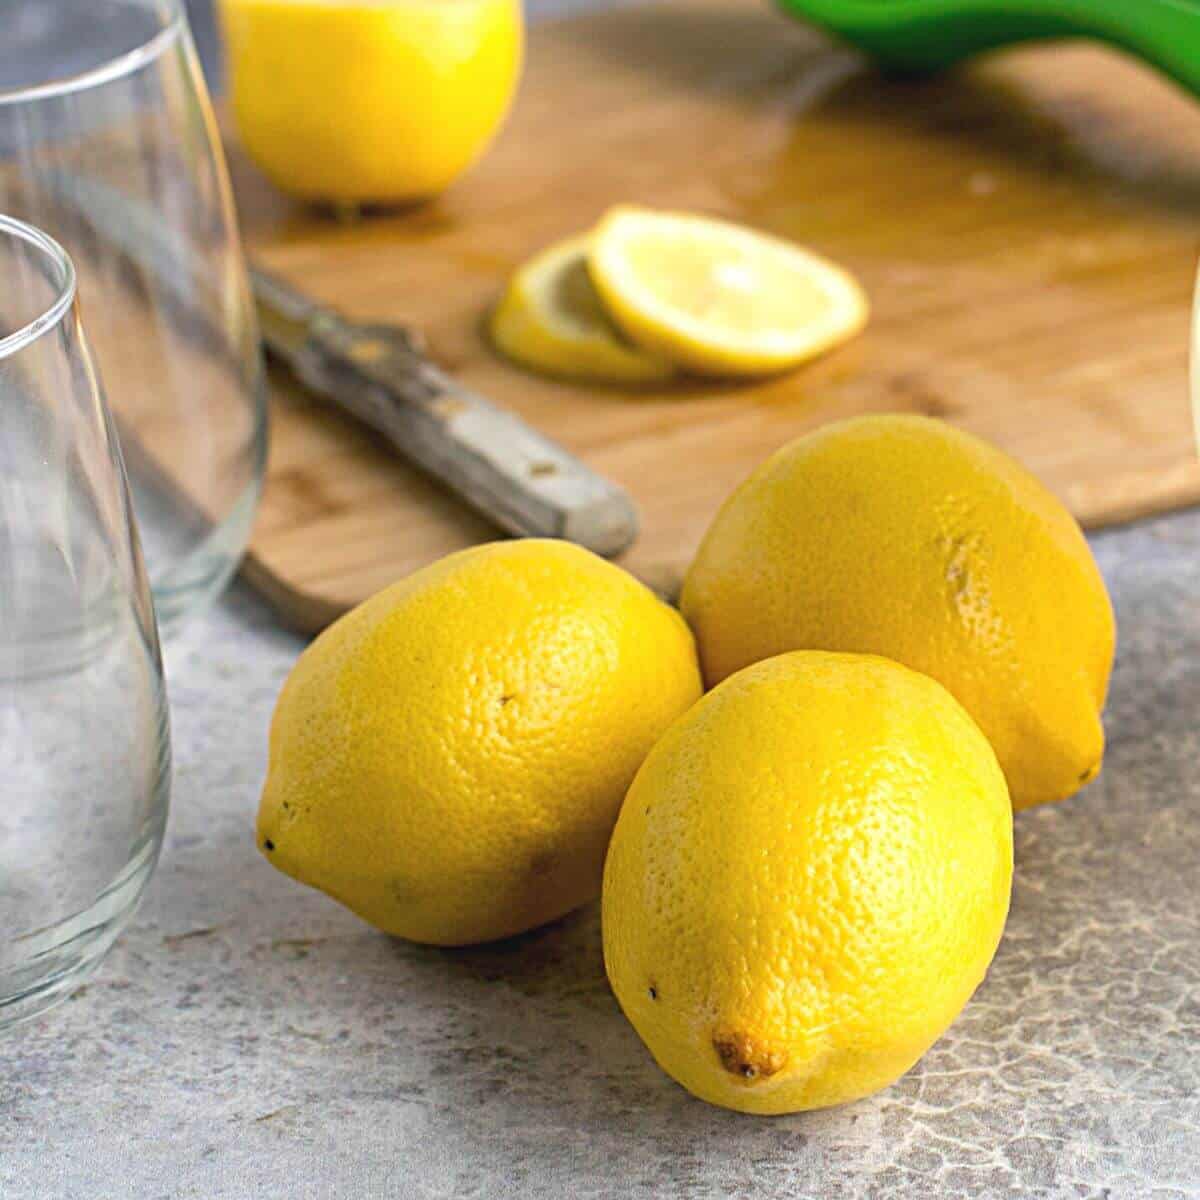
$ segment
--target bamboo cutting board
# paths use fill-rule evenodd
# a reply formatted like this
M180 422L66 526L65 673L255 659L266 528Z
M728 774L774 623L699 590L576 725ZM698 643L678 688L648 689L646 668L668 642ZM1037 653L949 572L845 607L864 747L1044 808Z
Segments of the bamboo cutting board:
M477 390L514 409L630 490L641 508L642 536L621 561L659 588L674 586L720 500L768 453L809 427L859 412L906 409L940 416L999 443L1041 476L1092 527L1200 500L1186 383L1189 312L1200 232L1200 109L1143 67L1097 47L1077 45L1011 50L939 79L883 80L851 53L751 0L681 0L560 20L532 30L525 81L511 121L487 158L442 200L404 213L342 225L278 196L231 145L235 184L250 253L265 266L354 318L411 323L425 332L435 357ZM480 322L512 268L551 240L584 228L617 201L716 213L806 242L856 271L871 295L874 319L861 339L805 370L758 385L684 383L647 394L593 389L539 379L506 365L487 348ZM496 533L346 420L277 376L267 486L246 572L295 627L310 631L419 565Z

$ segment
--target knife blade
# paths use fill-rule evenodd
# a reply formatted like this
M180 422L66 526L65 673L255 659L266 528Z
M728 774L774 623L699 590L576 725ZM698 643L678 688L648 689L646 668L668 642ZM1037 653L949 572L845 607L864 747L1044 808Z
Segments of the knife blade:
M637 510L626 492L515 415L454 380L427 357L417 335L401 325L359 324L313 301L284 280L251 265L248 272L264 345L271 356L285 364L312 392L374 430L396 451L450 489L482 515L511 534L564 538L608 557L631 545L638 532ZM93 234L157 284L156 290L197 318L197 283L202 274L195 263L180 260L181 247L167 225L147 206L107 185L58 168L44 178L54 197L89 227Z

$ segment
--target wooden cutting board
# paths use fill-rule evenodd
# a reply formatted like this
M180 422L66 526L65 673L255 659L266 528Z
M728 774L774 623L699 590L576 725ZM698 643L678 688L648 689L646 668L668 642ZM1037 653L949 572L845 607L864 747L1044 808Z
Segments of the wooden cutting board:
M622 561L659 588L673 586L722 498L770 451L813 426L859 412L906 409L940 416L999 443L1041 476L1092 527L1200 500L1186 383L1189 313L1200 235L1200 109L1147 69L1100 47L1069 45L1008 51L942 78L884 80L850 52L751 0L680 0L560 20L532 29L525 80L512 119L486 159L442 200L403 213L342 224L280 197L231 145L235 184L250 253L267 267L359 320L411 322L426 333L435 357L472 386L520 413L631 490L641 509L643 534ZM872 297L873 320L862 338L811 367L766 383L741 386L695 382L641 394L547 382L506 365L488 349L480 323L511 269L551 240L587 227L610 205L621 201L719 214L797 239L849 266ZM440 555L496 533L346 420L276 376L268 483L245 572L293 626L310 631L397 578Z

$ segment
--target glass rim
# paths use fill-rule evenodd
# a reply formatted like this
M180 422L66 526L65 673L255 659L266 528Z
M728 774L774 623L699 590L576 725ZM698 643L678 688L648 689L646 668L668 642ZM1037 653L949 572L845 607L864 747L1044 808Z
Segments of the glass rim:
M25 242L51 261L54 268L54 280L58 293L53 302L40 314L10 334L0 338L0 361L26 348L46 333L59 325L73 306L76 298L77 282L74 264L65 249L54 239L36 227L12 217L0 214L0 240L17 240Z
M12 104L55 98L90 89L127 76L159 57L167 45L175 39L184 23L183 0L156 0L152 5L135 5L152 12L156 9L162 10L163 18L160 28L138 45L127 51L77 73L35 84L12 88L0 88L0 107Z

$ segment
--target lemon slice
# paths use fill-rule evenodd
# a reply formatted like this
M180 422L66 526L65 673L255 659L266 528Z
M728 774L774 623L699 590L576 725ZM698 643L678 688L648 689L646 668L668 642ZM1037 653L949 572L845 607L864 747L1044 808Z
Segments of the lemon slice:
M644 383L667 379L674 371L670 363L627 342L607 316L591 284L587 269L588 235L581 235L556 244L542 252L516 272L491 318L491 335L496 346L515 362L545 373L577 379L623 383Z
M797 245L722 221L691 215L623 207L611 210L594 233L588 262L592 282L613 319L635 343L697 373L721 375L756 375L780 371L818 355L860 331L869 309L863 290L844 269Z

